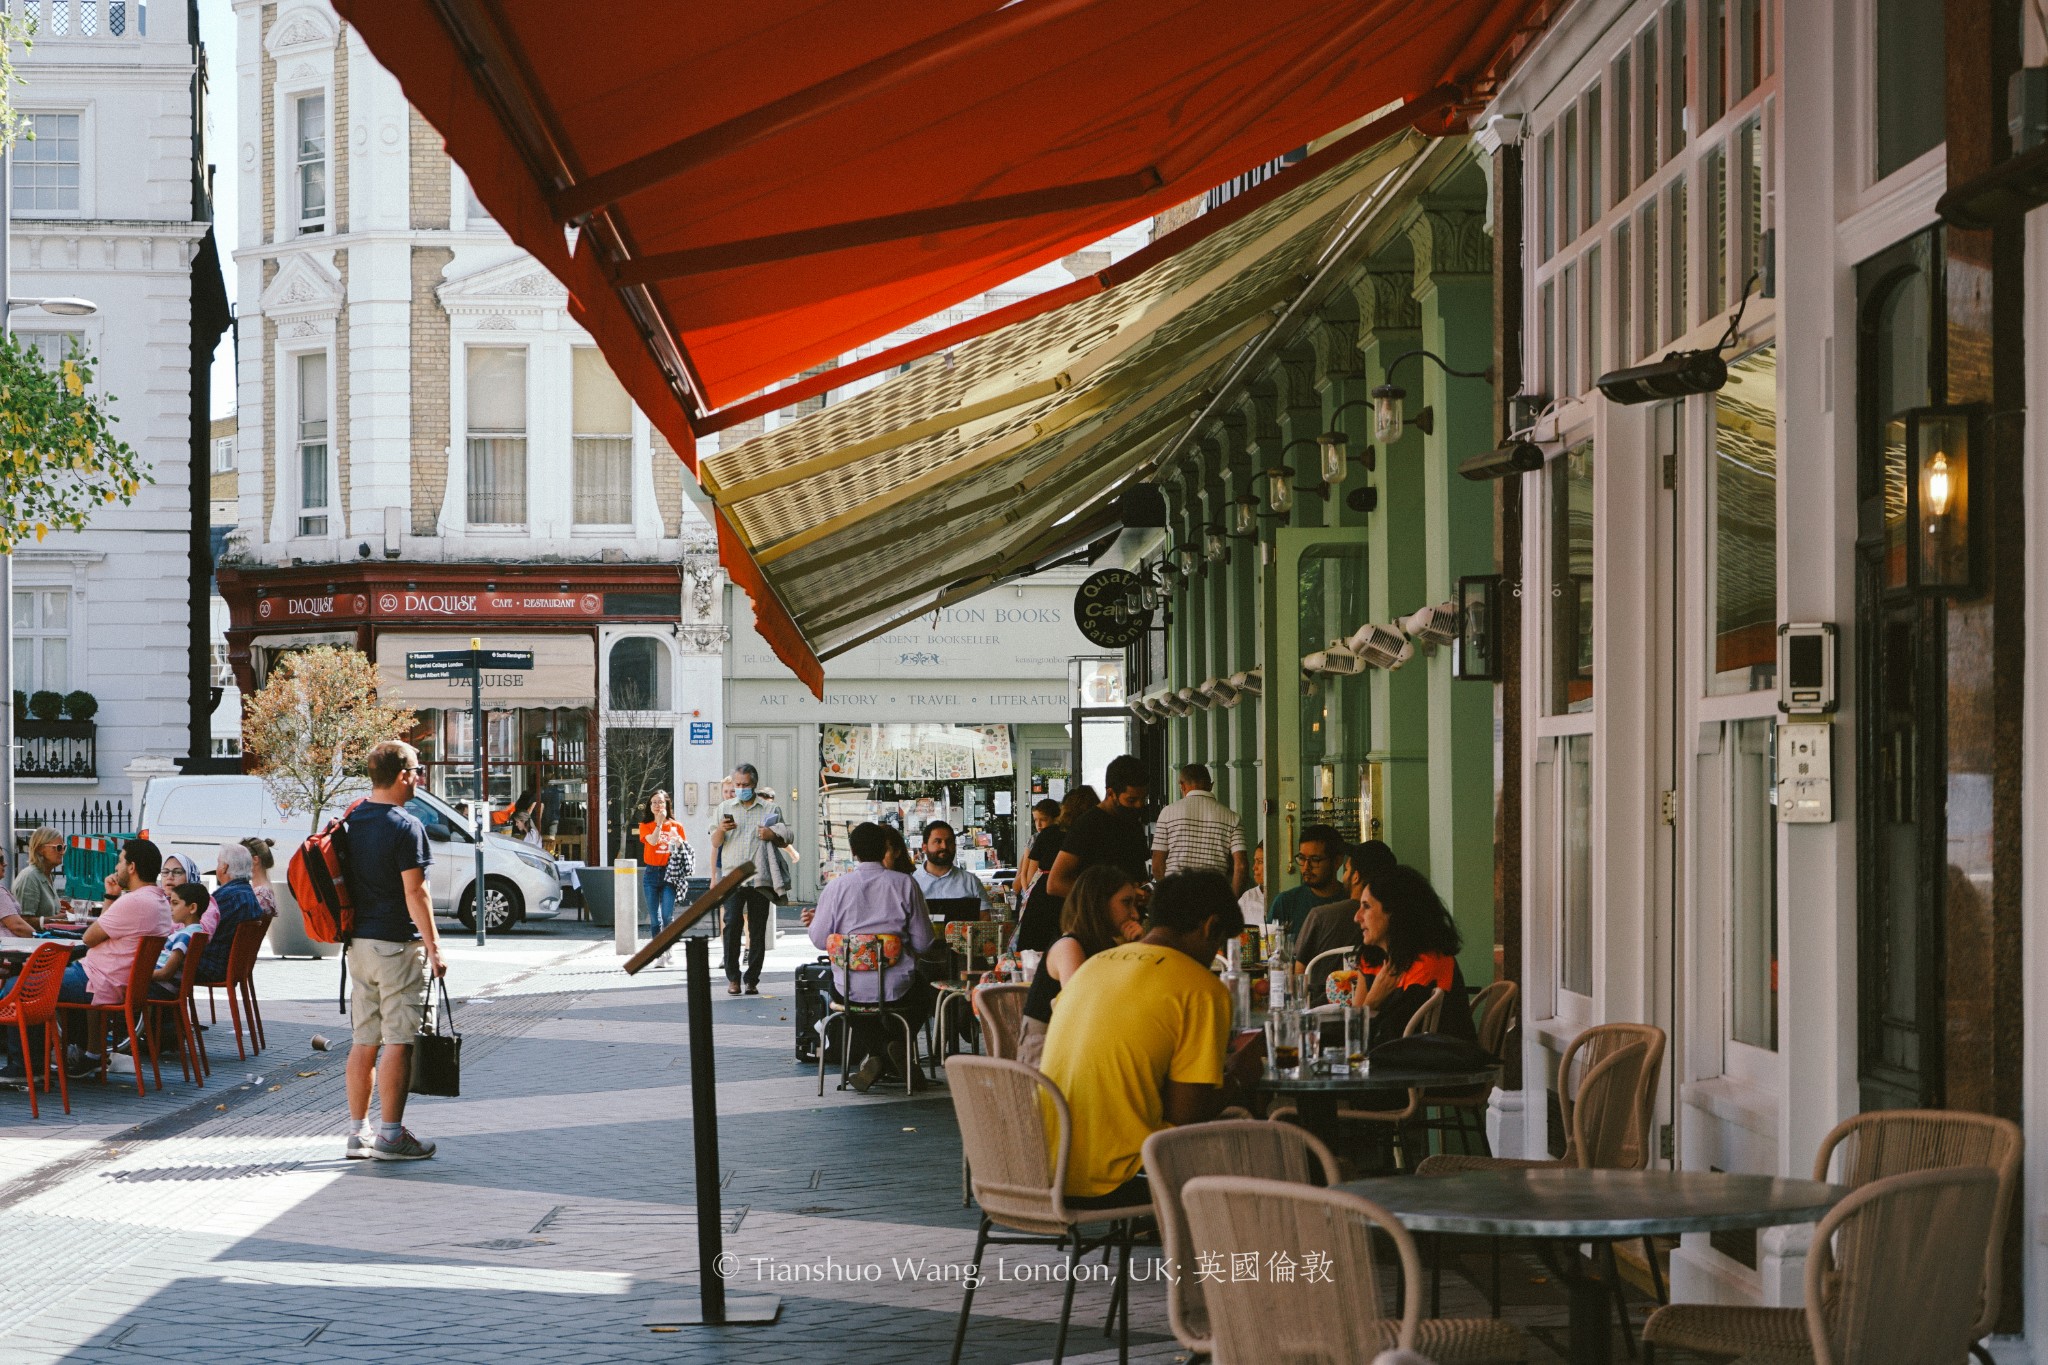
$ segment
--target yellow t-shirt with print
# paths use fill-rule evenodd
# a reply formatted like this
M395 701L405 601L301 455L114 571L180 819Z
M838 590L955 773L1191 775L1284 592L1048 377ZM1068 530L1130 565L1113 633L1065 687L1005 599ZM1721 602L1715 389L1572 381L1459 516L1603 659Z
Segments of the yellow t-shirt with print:
M1065 1094L1073 1121L1066 1193L1083 1197L1105 1195L1140 1173L1142 1144L1150 1134L1169 1126L1163 1117L1163 1083L1222 1084L1231 1013L1228 991L1207 967L1175 948L1136 942L1104 951L1088 959L1062 986L1045 1041L1040 1068Z

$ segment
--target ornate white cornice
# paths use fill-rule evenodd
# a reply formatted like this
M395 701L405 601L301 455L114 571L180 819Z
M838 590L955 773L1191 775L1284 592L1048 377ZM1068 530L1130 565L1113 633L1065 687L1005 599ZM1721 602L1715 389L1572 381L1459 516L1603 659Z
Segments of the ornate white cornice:
M337 32L332 17L323 6L301 5L288 8L279 15L264 39L265 50L274 58L280 60L290 55L301 55L313 49L333 47Z
M311 253L296 253L283 260L277 273L260 295L258 307L263 314L276 318L299 318L310 319L337 314L344 301L344 291L339 276L326 261Z
M450 315L482 315L533 314L553 309L566 309L568 291L530 257L522 256L444 281L436 294Z

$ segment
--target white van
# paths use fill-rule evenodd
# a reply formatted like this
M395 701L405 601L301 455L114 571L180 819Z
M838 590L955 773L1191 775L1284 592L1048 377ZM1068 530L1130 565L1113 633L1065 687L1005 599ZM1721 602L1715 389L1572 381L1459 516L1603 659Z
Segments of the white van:
M219 845L257 834L272 840L276 864L271 879L281 885L289 858L314 827L311 815L279 807L260 778L252 775L199 776L173 775L149 779L143 794L137 830L164 850L190 856L210 879ZM486 837L486 929L497 933L528 919L550 919L561 913L562 885L555 862L544 850L493 833ZM472 893L475 870L474 839L461 816L437 797L421 791L407 805L437 846L427 879L437 914L458 918L466 928L474 928ZM324 816L331 820L359 793L351 793Z

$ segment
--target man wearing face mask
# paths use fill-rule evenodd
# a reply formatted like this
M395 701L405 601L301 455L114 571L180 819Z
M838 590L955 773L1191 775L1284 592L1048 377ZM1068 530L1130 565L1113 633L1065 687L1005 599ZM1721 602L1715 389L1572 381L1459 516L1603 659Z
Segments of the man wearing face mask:
M763 855L763 845L779 847L787 843L786 826L776 805L758 794L759 774L753 765L741 762L733 771L734 798L720 803L711 836L718 867L729 868L751 861L755 870L745 884L732 891L724 906L724 966L730 995L742 993L740 946L742 924L751 942L743 985L747 994L756 994L765 959L771 902L769 897L770 873Z
M956 865L957 849L955 830L945 821L933 821L925 826L922 862L912 874L933 911L945 919L987 919L990 904L985 886L973 873Z

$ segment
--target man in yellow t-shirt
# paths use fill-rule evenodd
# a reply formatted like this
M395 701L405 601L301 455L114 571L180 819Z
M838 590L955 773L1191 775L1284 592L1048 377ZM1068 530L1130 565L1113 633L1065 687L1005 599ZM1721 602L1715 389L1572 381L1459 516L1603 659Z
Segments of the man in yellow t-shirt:
M1209 963L1243 927L1242 914L1226 880L1214 872L1188 872L1165 878L1155 886L1148 911L1148 930L1140 941L1103 951L1090 958L1063 984L1039 1065L1068 1099L1073 1129L1065 1190L1069 1204L1115 1207L1149 1200L1142 1172L1141 1144L1153 1131L1212 1118L1222 1107L1232 1002Z

